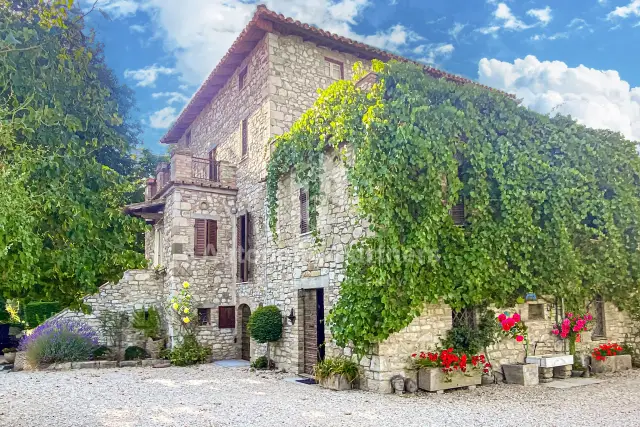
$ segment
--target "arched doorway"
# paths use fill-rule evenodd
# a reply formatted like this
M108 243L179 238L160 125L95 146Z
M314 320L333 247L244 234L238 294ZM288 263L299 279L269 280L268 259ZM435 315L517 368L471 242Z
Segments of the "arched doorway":
M250 360L250 336L248 332L247 327L251 313L249 306L245 304L239 306L240 316L241 343L241 359L246 360Z

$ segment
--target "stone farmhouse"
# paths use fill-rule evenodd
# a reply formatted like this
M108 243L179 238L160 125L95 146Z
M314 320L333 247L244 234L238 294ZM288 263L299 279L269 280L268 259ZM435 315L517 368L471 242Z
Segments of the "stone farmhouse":
M339 296L340 284L344 278L345 250L365 232L353 211L354 202L348 196L345 166L328 153L325 158L317 226L319 247L309 229L307 195L290 176L280 183L278 239L274 240L266 222L266 170L271 151L270 139L288 130L297 118L314 104L318 91L339 79L350 79L356 61L370 68L372 59L408 61L392 54L284 17L259 5L253 17L160 142L172 145L171 162L158 166L156 178L148 179L145 202L125 207L126 213L143 218L153 227L146 235L146 255L151 264L148 270L127 271L120 283L103 285L99 293L84 299L94 310L87 318L94 323L102 310L130 310L152 305L161 306L188 280L198 308L199 339L212 347L214 359L250 359L264 354L264 348L251 341L245 329L250 313L261 305L275 304L283 312L283 338L273 346L276 365L290 372L311 374L314 364L327 353L344 352L331 344L330 332L323 320ZM423 315L382 344L360 362L365 373L360 388L391 393L390 379L394 374L412 375L406 370L408 356L418 350L433 349L455 320L475 324L474 310L457 313L445 305L426 305ZM561 350L562 346L548 333L555 319L554 304L532 300L515 307L528 322L530 335L540 351ZM592 340L622 340L630 331L622 314L614 307L597 300L590 310L600 319L591 337L584 337L583 345L590 348ZM509 341L489 350L493 364L521 361L525 354L521 346ZM425 73L464 84L477 83L425 66ZM176 334L169 323L167 332L171 338ZM81 316L67 311L63 316Z

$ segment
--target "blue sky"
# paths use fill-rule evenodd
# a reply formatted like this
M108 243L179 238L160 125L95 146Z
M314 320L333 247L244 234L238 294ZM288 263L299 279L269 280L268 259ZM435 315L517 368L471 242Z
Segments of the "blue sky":
M110 20L95 12L89 16L89 24L96 29L99 40L104 43L107 62L116 72L120 79L135 90L139 110L136 114L143 124L145 145L158 153L165 149L157 142L251 17L257 4L264 3L271 9L304 22L393 51L514 94L523 99L523 104L542 113L570 114L589 126L618 130L631 139L640 140L640 47L640 0L281 0L99 0L97 6L109 15ZM81 6L88 7L88 0L81 0Z

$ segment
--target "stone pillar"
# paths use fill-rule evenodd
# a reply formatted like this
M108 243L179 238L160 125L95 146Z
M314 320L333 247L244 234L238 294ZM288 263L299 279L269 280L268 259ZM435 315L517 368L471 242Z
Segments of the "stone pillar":
M192 158L190 150L185 148L180 148L173 151L171 155L171 181L182 180L190 180L192 177Z
M565 365L563 366L554 367L553 370L553 374L554 378L562 379L566 379L571 377L572 365Z
M236 186L236 175L237 167L234 165L227 161L220 161L219 171L219 175L220 183L225 186L229 186L234 187Z
M539 367L539 382L542 383L548 383L553 381L554 372L552 367Z
M155 195L157 191L157 187L156 180L155 178L149 178L147 181L145 191L145 201L149 200Z

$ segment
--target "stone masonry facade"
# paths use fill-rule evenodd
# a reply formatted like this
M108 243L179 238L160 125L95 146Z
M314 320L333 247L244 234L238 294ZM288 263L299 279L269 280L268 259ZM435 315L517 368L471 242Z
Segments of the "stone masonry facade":
M86 302L93 307L94 318L101 310L130 310L149 305L165 307L170 296L178 292L184 280L190 283L196 306L202 311L209 310L209 322L198 329L198 339L212 348L214 359L253 358L264 354L265 348L245 339L242 313L253 311L261 305L276 305L283 314L283 338L272 346L272 355L278 367L294 373L304 373L308 364L308 334L324 329L324 355L350 354L349 349L338 349L332 342L329 328L321 322L314 326L305 321L311 309L305 298L313 292L318 318L326 317L339 296L340 285L345 277L345 256L349 247L366 233L368 227L356 214L357 201L350 198L347 177L347 166L331 152L325 153L317 222L317 237L300 231L300 187L293 172L279 183L278 239L269 232L266 214L266 173L273 137L286 131L317 99L317 90L325 88L336 80L336 63L344 79L351 79L353 65L357 62L370 69L371 63L353 54L353 49L327 48L307 39L270 28L245 56L213 98L199 110L173 148L171 164L160 167L157 180L150 180L146 202L129 208L129 212L147 219L152 226L146 237L146 253L150 266L148 270L127 273L118 284L104 286L98 295L87 297ZM415 376L415 372L408 369L409 355L417 351L434 349L452 324L452 311L447 305L426 305L422 315L405 328L377 346L361 363L363 373L360 388L382 392L391 392L390 378L395 375ZM535 308L537 319L529 319L530 302L514 307L528 322L537 354L563 350L549 333L555 315L550 304ZM217 223L217 250L215 255L198 256L194 253L196 220L211 220ZM605 340L622 340L630 332L625 316L607 303ZM238 274L239 216L249 214L248 241L248 276L242 280ZM520 345L506 341L489 350L489 357L496 366L505 363L522 361L524 353ZM217 178L203 177L193 172L203 165L210 166L209 159L219 161ZM235 309L235 325L222 327L218 314L223 307ZM172 344L179 342L181 333L167 315L166 329ZM586 349L597 343L586 335L580 347ZM64 316L79 315L65 311Z

